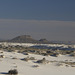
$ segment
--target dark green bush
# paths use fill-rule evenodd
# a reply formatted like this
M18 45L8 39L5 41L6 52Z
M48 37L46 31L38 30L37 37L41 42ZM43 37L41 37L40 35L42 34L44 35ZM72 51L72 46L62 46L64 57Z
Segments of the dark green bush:
M9 69L8 74L13 75L11 74L16 75L18 74L18 72L15 68L14 70L10 70Z

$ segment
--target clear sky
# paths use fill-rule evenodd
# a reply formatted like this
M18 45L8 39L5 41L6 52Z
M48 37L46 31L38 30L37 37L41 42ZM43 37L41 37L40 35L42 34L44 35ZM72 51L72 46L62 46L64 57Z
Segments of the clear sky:
M7 38L12 38L18 35L28 34L33 36L31 37L38 39L43 38L47 38L49 40L64 40L71 41L69 40L75 41L75 33L74 35L75 29L75 0L0 0L0 37L2 38L9 39Z

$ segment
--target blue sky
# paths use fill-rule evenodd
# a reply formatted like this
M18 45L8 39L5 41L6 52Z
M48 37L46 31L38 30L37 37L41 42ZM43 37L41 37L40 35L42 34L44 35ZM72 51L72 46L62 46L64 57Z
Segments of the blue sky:
M32 37L38 39L43 38L47 38L49 40L57 40L61 41L63 40L68 41L72 40L70 41L75 41L75 33L74 35L75 29L75 0L0 0L0 37L2 38L9 39L7 38L12 38L18 35L28 34L34 36Z
M41 20L68 20L66 21L70 20L68 21L72 20L70 21L75 21L75 0L0 0L0 18L11 19L27 19L25 20L29 19L32 20L30 19L34 20L32 19Z

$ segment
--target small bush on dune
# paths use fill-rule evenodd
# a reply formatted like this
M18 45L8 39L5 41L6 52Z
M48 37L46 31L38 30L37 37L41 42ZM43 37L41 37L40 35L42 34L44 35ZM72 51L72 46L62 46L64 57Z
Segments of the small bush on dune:
M17 75L18 73L19 72L15 69L13 70L9 70L8 73L10 75Z

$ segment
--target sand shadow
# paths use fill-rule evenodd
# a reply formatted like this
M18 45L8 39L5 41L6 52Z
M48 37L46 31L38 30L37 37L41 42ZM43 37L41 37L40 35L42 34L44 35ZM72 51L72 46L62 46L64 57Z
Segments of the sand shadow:
M5 74L5 75L9 73L5 72L0 72L0 74Z

